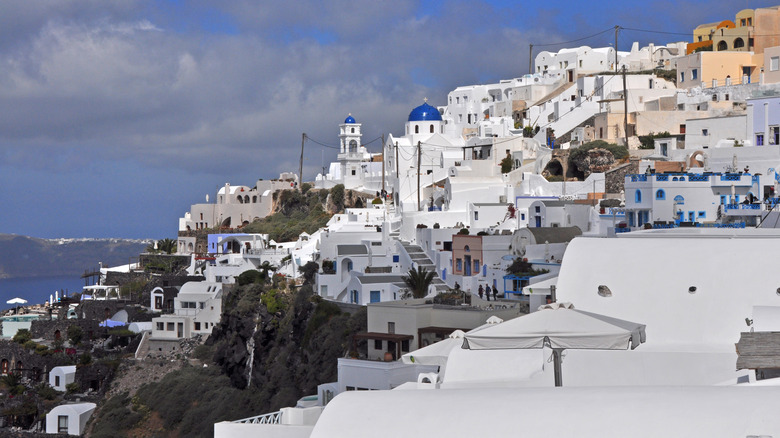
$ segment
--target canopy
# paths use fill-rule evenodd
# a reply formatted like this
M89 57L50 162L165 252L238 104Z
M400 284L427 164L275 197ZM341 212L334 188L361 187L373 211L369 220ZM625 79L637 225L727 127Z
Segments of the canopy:
M631 322L571 308L560 307L556 308L544 308L528 315L519 317L474 333L467 333L462 347L472 349L521 349L549 347L555 349L621 349L634 348L645 341L645 325Z
M471 349L528 349L549 347L553 349L555 385L562 386L561 353L563 349L573 348L578 349L619 349L634 348L645 341L645 325L630 322L598 314L577 310L569 303L555 303L551 305L540 306L538 311L477 332L466 334L462 348Z
M27 300L17 297L18 298L14 298L7 301L7 304L23 304L27 303Z
M410 364L414 363L426 365L437 365L441 367L445 367L450 353L454 349L463 346L463 339L466 334L461 330L455 330L445 339L412 352L404 354L401 359L403 363ZM487 319L486 323L469 331L468 333L476 332L503 322L502 319L494 315Z

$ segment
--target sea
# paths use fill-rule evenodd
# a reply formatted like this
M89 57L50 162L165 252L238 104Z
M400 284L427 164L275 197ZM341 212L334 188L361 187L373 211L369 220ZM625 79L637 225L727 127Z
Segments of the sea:
M0 310L4 310L17 306L13 304L7 304L7 301L18 297L27 300L29 304L42 304L49 300L50 296L54 294L55 290L67 293L80 292L84 285L84 280L77 275L75 276L35 277L19 278L0 279Z

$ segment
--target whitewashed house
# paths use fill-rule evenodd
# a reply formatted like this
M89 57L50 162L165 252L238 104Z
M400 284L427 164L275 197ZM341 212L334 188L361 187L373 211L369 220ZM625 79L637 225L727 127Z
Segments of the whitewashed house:
M362 143L361 124L350 114L339 127L339 151L336 162L331 162L328 174L318 174L315 180L315 187L328 189L338 184L343 184L346 189L371 192L380 191L382 187L382 154L370 154Z
M183 285L174 300L173 314L165 314L153 319L152 340L177 340L190 337L196 334L208 336L220 319L222 307L222 283L202 281L204 282L188 282Z
M62 404L52 409L46 416L46 433L51 434L63 434L79 436L84 433L86 424L96 407L96 403L75 403L71 404Z
M49 385L58 391L62 392L66 392L66 386L75 381L76 367L75 365L71 366L60 366L52 368L49 374Z

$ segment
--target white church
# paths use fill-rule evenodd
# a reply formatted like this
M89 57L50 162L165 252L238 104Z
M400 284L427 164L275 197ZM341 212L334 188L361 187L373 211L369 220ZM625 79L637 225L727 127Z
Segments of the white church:
M373 154L368 152L366 148L361 142L362 137L361 124L356 122L355 118L350 113L343 123L339 125L339 143L340 147L337 161L331 163L327 175L318 174L315 181L315 187L328 189L342 183L346 189L368 192L376 192L382 190L382 154Z

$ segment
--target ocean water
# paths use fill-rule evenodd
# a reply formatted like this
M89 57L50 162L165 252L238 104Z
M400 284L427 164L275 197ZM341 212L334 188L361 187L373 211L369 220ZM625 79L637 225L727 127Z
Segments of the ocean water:
M41 304L49 300L50 295L53 295L55 290L62 290L71 293L81 291L85 281L78 276L57 276L53 277L34 277L22 278L0 279L0 311L14 307L14 305L5 303L10 299L19 297L27 300L29 304Z

